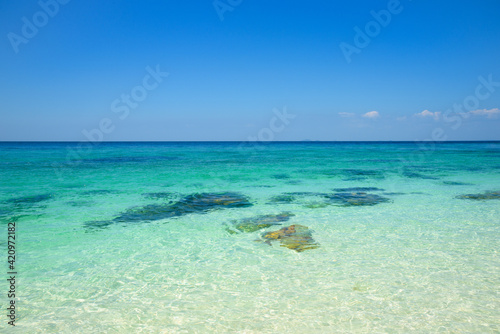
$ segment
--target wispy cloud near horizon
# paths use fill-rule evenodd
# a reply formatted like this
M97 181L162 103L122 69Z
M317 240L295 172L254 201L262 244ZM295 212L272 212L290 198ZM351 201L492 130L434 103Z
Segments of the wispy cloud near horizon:
M432 112L426 109L419 113L414 114L414 116L425 118L426 117L431 117L438 121L441 114L442 113L438 111L436 112Z
M364 116L362 117L374 119L380 117L380 115L378 111L372 111L368 112L362 115Z
M356 115L354 113L344 112L339 112L338 115L342 117L352 117Z
M472 115L487 116L487 118L495 118L499 116L500 116L500 109L498 108L494 108L490 109L480 109L471 111L468 113Z

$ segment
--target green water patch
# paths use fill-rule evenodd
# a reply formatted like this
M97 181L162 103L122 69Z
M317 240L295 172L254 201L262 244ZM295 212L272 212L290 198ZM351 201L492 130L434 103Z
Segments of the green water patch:
M464 167L461 169L469 172L478 172L486 170L487 168L476 166L466 166L468 167Z
M456 196L457 199L479 200L487 200L500 199L500 191L486 191L486 192L474 194L467 194Z
M379 180L383 179L386 177L384 172L379 170L367 169L342 169L327 174L332 175L341 176L343 181L358 181Z
M281 229L276 231L269 232L262 234L261 239L256 241L262 241L270 245L275 241L279 241L281 247L285 247L293 250L297 252L302 252L306 250L315 249L319 247L319 245L312 237L312 231L306 226L295 224Z
M281 222L288 221L291 217L296 216L292 213L288 212L283 212L279 214L272 214L255 216L255 217L246 218L236 221L232 221L233 229L229 228L230 227L226 228L226 231L231 234L239 233L240 232L249 233L253 232L276 225L281 225Z
M401 160L397 159L360 159L358 160L351 160L351 162L356 163L368 163L366 162L375 163L394 163L401 162Z
M130 163L145 163L158 161L162 161L179 160L181 157L167 156L118 156L116 157L106 157L87 159L83 159L82 162L87 163L107 163L111 164Z
M337 205L346 207L353 206L371 206L376 205L382 203L390 202L390 199L376 194L372 194L363 192L353 192L349 193L338 193L325 195L331 202Z

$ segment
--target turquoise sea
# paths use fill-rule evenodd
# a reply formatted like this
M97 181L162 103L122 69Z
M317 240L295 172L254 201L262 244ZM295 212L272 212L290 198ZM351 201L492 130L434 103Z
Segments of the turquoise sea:
M11 328L7 324L7 226L10 221L16 223L16 327L11 330L21 333L470 333L500 333L500 142L412 143L346 143L298 142L288 143L102 143L98 145L71 143L0 143L0 243L3 255L1 294L2 321L0 331Z

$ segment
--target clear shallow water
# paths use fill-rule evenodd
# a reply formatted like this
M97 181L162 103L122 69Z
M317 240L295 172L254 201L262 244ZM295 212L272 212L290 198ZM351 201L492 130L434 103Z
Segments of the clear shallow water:
M500 142L482 143L442 143L421 151L414 143L275 143L254 148L236 143L112 143L96 146L83 153L72 143L0 144L0 218L3 237L0 242L5 255L7 221L17 221L18 317L17 331L25 333L153 332L182 333L232 332L249 333L288 333L461 332L494 333L500 331L500 258L500 199L464 199L457 196L500 190ZM300 252L281 246L279 239L269 244L255 241L265 233L295 224L306 226L319 247ZM169 206L185 203L190 194L238 193L253 205L203 208L200 212L168 211ZM293 214L287 220L251 233L238 230L238 221L283 213ZM2 293L2 306L8 299ZM377 189L347 189L360 187Z

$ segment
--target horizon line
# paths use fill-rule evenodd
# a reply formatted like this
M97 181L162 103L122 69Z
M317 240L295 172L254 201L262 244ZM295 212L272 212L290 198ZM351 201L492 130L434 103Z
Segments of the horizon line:
M500 142L499 138L494 140L439 140L435 141L429 140L296 140L284 141L280 140L266 141L231 140L195 140L191 141L181 140L136 140L103 141L95 142L90 141L60 140L55 141L47 140L0 140L0 143L88 143L96 145L106 143L251 143L265 144L280 143L420 143L424 142L435 143L470 143L477 142L475 143Z

